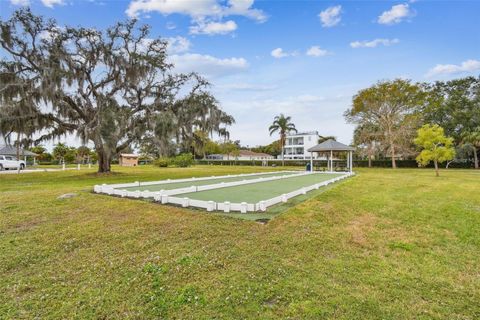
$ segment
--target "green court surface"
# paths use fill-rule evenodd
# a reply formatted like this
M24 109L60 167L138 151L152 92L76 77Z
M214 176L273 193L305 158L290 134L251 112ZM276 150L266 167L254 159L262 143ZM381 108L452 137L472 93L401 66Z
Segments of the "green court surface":
M273 181L260 182L244 185L228 187L179 195L179 196L199 200L221 202L229 201L237 203L241 202L254 203L271 198L300 189L300 188L310 186L320 182L332 179L339 176L339 174L333 174L324 173L320 174L316 174L299 176Z
M214 184L224 182L233 182L237 181L248 180L271 177L286 175L296 174L301 173L301 171L295 172L276 171L268 174L262 174L247 176L233 176L229 177L219 178L204 180L198 180L174 183L175 182L166 183L162 183L150 185L119 188L118 189L133 191L137 190L142 191L148 190L149 191L172 190L172 189L183 188L193 186L200 186Z

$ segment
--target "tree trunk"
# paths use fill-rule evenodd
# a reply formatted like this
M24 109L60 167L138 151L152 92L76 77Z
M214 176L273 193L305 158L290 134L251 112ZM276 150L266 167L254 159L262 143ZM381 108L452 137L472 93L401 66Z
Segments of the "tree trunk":
M16 153L17 161L21 160L20 159L20 142L21 136L19 133L17 136L17 140ZM20 165L18 165L17 168L17 173L20 173Z
M104 151L105 150L99 150L101 151L97 151L98 159L98 173L107 173L111 172L111 157L109 153Z
M436 177L440 176L439 175L439 171L438 164L437 160L434 160L435 169Z
M391 144L391 150L392 164L392 168L395 169L397 168L396 164L395 153L395 149L394 144Z
M477 149L474 145L473 150L474 148L474 167L475 169L479 169L479 163L477 151Z
M397 168L396 164L395 155L395 146L394 141L392 136L392 132L390 126L388 126L388 137L390 146L392 162L392 168L395 169Z
M370 154L368 157L368 167L371 168L372 167L372 163L371 156Z
M284 166L284 152L285 140L282 136L281 138L281 143L282 159L282 166Z

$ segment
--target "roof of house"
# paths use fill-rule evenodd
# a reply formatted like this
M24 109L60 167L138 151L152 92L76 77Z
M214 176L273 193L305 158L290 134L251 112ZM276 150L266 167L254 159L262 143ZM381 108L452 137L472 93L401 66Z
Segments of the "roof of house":
M242 156L248 156L265 157L273 157L269 154L263 153L259 153L248 150L239 150L239 155Z
M287 137L301 136L308 135L317 135L318 137L318 131L305 131L303 132L292 132L287 134Z
M17 154L17 148L13 146L3 145L4 146L0 146L0 154L5 155L16 156ZM20 148L19 152L20 156L37 156L37 154L27 150Z
M331 139L330 139L326 141L310 148L306 151L313 152L334 151L353 151L356 149L354 148L349 146Z
M137 158L140 156L135 154L121 153L120 156L123 157L133 157Z

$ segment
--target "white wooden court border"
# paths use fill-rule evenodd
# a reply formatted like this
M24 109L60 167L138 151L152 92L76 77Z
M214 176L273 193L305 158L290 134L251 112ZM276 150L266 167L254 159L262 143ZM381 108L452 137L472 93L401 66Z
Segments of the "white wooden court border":
M234 211L244 213L251 212L266 211L268 207L287 201L292 198L327 185L352 176L354 173L347 172L342 174L337 177L295 190L285 194L255 203L251 203L243 202L239 203L229 202L219 202L200 200L178 197L174 197L166 195L161 196L160 200L163 205L168 203L180 205L183 207L194 207L206 209L208 211L222 211L227 213ZM335 172L322 172L312 173L308 172L304 174L314 174L337 173ZM154 200L158 201L158 198Z
M158 181L128 183L120 184L112 184L94 185L94 193L102 193L110 195L115 195L123 197L142 198L152 198L160 200L161 195L175 195L208 190L264 181L269 181L283 178L309 174L302 171L276 171L272 172L232 175L206 177L198 178L194 177L186 179L170 179ZM130 191L122 189L123 188L139 186L145 186L161 184L161 185L185 182L190 182L210 180L216 180L224 178L245 177L250 177L252 176L260 176L256 179L240 180L229 182L222 182L199 186L194 186L158 191L140 190ZM273 173L287 173L284 175L280 175L269 177L262 177L262 175L272 174Z
M243 213L259 211L265 212L268 207L287 201L292 198L346 178L355 174L352 172L343 173L333 172L300 172L297 174L293 174L263 178L244 180L206 185L156 191L156 192L146 190L142 191L129 191L116 188L140 186L169 183L195 181L212 179L212 177L171 180L170 179L161 181L140 183L136 182L128 184L102 185L98 185L94 186L94 192L124 197L141 198L152 198L157 202L164 204L172 204L179 205L183 207L194 207L206 209L208 211L218 211L229 212L234 211ZM339 174L339 176L331 179L298 189L288 193L254 203L240 202L242 203L226 202L218 202L192 199L185 197L175 197L172 195L177 195L242 185L289 178L303 175L316 174L333 174ZM217 179L238 176L251 176L256 174L243 174L239 175L216 176ZM299 171L284 171L287 173L297 172ZM266 173L261 173L257 175L268 174Z

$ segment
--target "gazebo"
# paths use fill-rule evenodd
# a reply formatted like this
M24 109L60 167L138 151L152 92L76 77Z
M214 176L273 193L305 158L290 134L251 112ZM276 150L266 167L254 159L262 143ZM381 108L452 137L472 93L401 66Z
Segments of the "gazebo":
M3 155L16 157L17 155L17 148L13 146L7 145L0 145L0 154ZM38 156L37 154L27 150L20 148L18 152L21 158L22 156L26 162L28 156L33 157L35 164L35 157Z
M336 141L332 139L328 140L310 148L307 151L311 153L310 162L310 170L313 171L313 152L320 153L327 153L327 169L329 172L333 172L333 152L347 152L347 165L346 167L348 172L352 172L353 162L353 151L355 151L355 148L349 146Z

